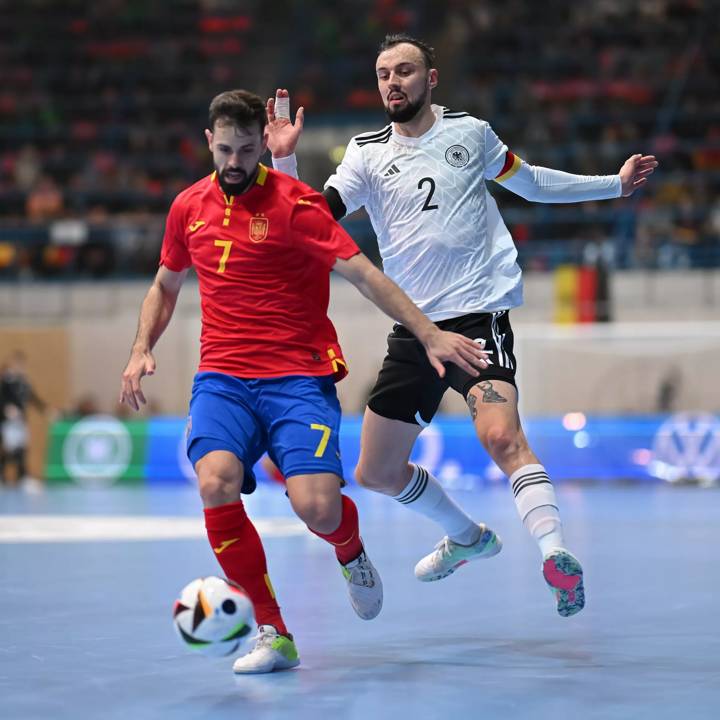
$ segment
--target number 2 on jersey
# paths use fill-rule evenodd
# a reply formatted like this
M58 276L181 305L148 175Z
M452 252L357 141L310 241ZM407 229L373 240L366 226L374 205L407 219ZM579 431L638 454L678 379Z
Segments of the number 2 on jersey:
M217 247L222 247L223 251L222 255L219 261L219 265L216 273L224 273L226 264L232 247L232 241L215 240L213 244Z
M422 208L421 207L421 211L424 211L438 209L438 204L431 204L431 201L436 188L436 185L434 179L429 177L425 177L420 180L418 184L418 189L423 189L423 185L428 183L430 187L429 191Z

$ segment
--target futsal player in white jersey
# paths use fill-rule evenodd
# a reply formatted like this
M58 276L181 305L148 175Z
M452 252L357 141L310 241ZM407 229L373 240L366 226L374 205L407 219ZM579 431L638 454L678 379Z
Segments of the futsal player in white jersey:
M528 164L508 149L486 121L430 103L431 93L439 81L432 47L407 35L391 35L382 42L376 63L378 89L391 123L381 130L352 137L339 168L325 183L324 195L336 219L365 206L375 231L385 271L440 328L461 333L483 344L491 361L474 378L452 364L441 379L426 360L420 344L406 328L396 325L389 337L387 354L370 397L363 421L360 458L355 477L362 486L386 494L440 524L448 535L415 566L416 577L424 582L442 579L470 560L496 555L502 542L490 528L477 523L456 504L427 470L409 462L412 447L423 427L430 423L448 387L464 395L479 439L497 465L506 473L521 520L538 544L543 558L542 572L555 597L559 614L568 617L584 607L583 571L580 562L566 547L555 491L545 469L527 443L517 410L516 367L509 311L522 303L522 281L515 245L484 182L491 179L530 201L564 203L625 197L646 183L657 164L653 156L632 155L615 176L580 176ZM276 168L297 176L294 152L303 124L302 108L291 123L287 90L268 101L270 144Z

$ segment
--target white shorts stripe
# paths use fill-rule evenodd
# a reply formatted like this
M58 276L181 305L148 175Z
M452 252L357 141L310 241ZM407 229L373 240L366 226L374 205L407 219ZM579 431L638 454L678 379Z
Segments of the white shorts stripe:
M509 353L504 349L504 342L506 337L506 333L500 333L498 323L499 318L507 312L506 310L493 313L491 321L491 328L494 340L498 349L498 359L500 366L510 369L515 369Z
M497 325L497 319L501 312L496 312L492 314L491 325L491 330L498 353L498 362L501 367L507 367L507 360L502 343L502 337L499 332Z

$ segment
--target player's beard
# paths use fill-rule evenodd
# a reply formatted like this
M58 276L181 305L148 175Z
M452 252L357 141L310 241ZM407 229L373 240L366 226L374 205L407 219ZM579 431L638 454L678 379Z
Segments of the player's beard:
M226 179L225 170L221 171L218 171L218 181L221 188L226 195L239 195L246 191L248 187L254 179L256 172L249 176L243 172L244 179L239 182L231 183Z
M397 109L393 109L389 107L385 108L387 115L392 122L405 123L414 119L425 103L428 93L427 86L421 96L414 102L408 99L406 105Z

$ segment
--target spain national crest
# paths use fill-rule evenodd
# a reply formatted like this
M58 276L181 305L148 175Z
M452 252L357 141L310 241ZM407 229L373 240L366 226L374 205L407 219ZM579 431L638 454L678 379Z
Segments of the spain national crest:
M249 228L249 239L255 243L259 243L265 240L267 236L269 227L269 222L267 218L261 215L254 216L250 219Z

